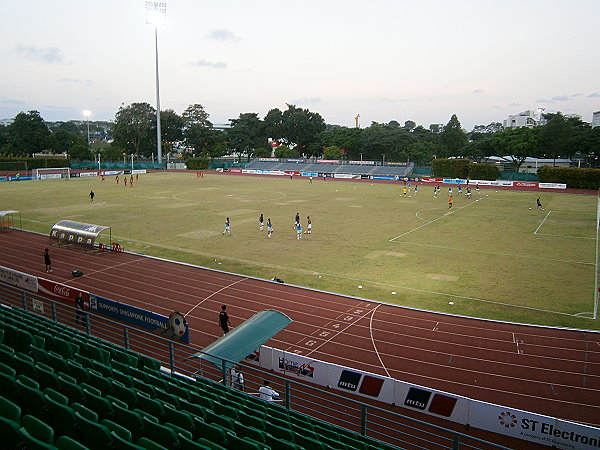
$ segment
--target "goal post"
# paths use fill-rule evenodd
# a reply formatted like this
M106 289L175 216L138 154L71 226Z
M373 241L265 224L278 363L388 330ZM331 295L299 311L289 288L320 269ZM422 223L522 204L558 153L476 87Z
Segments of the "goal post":
M32 180L57 179L70 179L70 168L66 167L67 168L42 168L32 169Z

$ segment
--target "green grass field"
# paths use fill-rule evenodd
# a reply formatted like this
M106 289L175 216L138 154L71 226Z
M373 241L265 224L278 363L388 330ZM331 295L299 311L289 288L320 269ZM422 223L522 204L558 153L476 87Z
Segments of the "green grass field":
M436 200L432 186L423 186L410 198L401 198L401 185L359 182L291 180L286 177L261 177L208 174L198 179L194 173L143 174L133 188L117 185L111 176L103 184L99 177L73 179L0 183L0 210L13 209L21 211L24 229L47 233L56 221L69 219L112 227L112 238L127 250L267 279L277 276L289 283L407 306L476 317L600 330L599 321L590 320L593 309L596 268L596 217L598 202L597 197L550 192L541 193L544 212L534 207L538 193L484 190L470 200L464 195L454 195L454 206L448 215L447 187ZM307 214L313 220L313 233L298 240L291 226L298 211L305 227ZM259 213L272 220L275 235L270 239L257 230ZM232 236L222 236L226 216L230 216ZM97 196L92 204L87 193L93 189Z

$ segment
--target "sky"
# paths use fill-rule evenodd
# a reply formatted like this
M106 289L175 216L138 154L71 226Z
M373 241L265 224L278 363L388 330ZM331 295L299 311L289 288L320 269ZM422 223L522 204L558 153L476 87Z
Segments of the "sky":
M319 113L328 124L354 126L357 113L363 128L374 122L413 121L426 127L433 123L445 123L456 113L464 129L505 119L529 108L578 115L590 123L593 111L600 110L600 53L598 33L599 0L451 0L305 0L301 2L260 0L203 1L199 0L167 0L167 24L158 27L158 40L161 110L172 109L180 114L189 104L202 103L214 124L226 123L241 113L256 112L262 119L271 108L287 109L286 102ZM156 107L154 26L146 24L144 0L32 0L4 1L0 21L0 119L12 118L21 111L37 110L46 121L84 120L83 110L91 111L90 120L112 120L120 106L145 101Z

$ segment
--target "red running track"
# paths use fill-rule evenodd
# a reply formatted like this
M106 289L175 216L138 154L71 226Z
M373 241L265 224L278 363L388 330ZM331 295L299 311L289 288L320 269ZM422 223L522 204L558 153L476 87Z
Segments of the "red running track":
M291 317L294 321L267 345L304 355L479 400L598 426L600 422L600 333L501 323L414 310L401 307L258 280L134 254L113 253L92 256L52 246L53 274L44 273L43 249L49 246L48 236L14 230L7 233L0 233L1 265L40 276L113 299L167 315L174 310L184 313L190 326L192 344L202 349L221 334L218 324L218 312L222 304L226 304L233 325L239 324L261 309L275 308ZM71 272L76 268L82 270L86 276L73 278Z

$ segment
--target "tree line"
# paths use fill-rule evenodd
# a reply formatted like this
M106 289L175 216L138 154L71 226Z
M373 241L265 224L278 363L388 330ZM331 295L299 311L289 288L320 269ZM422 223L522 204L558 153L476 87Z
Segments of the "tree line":
M490 156L504 156L510 158L518 169L527 157L552 158L571 158L577 154L587 159L589 166L596 167L596 155L600 150L600 128L593 128L579 117L560 113L545 114L546 124L530 128L503 128L499 122L476 126L469 132L463 129L457 116L453 114L447 124L430 124L428 129L409 120L402 125L394 120L387 123L374 122L366 128L353 128L327 124L319 113L288 104L286 110L272 109L261 119L257 113L242 113L235 119L230 119L230 129L216 129L209 119L209 115L201 104L191 104L180 115L170 109L160 112L163 154L183 153L188 155L217 157L233 153L253 157L307 157L321 157L328 159L410 161L420 165L426 165L436 158L461 157L480 162ZM9 126L0 126L0 156L24 156L43 151L58 153L67 152L72 159L92 159L93 155L87 143L85 122L57 122L48 127L37 111L20 112ZM94 150L101 152L103 160L120 160L124 154L150 158L156 151L156 110L149 103L134 103L120 107L112 124L112 142ZM94 131L95 122L90 122L90 129Z

